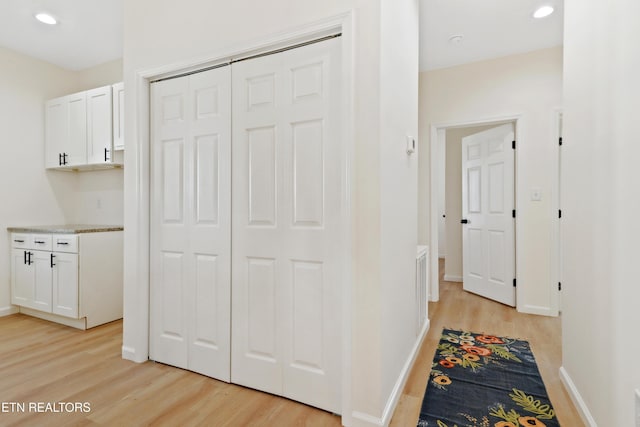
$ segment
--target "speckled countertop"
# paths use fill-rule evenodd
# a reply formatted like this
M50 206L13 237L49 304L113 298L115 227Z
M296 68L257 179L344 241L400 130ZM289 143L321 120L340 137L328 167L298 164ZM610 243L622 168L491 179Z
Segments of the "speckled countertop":
M70 234L83 233L108 232L113 231L121 231L125 228L121 226L111 225L98 225L76 224L69 224L65 225L48 225L36 226L14 227L7 227L8 232L34 233Z

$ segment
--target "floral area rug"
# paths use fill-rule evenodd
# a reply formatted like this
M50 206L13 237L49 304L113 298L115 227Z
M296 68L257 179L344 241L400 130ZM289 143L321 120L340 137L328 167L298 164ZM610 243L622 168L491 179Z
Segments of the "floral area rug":
M440 427L558 427L559 425L529 345L527 341L467 332L444 329L435 356L417 426Z

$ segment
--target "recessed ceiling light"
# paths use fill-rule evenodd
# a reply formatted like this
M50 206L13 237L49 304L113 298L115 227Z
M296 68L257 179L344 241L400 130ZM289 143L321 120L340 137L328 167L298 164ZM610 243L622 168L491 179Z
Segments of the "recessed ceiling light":
M554 12L554 8L550 6L542 6L535 11L533 15L534 18L542 18L546 17L550 15Z
M46 13L39 13L35 15L36 19L41 22L49 25L53 25L57 24L57 20L52 16Z

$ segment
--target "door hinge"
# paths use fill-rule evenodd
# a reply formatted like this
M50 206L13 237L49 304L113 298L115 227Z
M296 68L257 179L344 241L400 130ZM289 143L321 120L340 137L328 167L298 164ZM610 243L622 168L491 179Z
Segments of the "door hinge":
M514 149L515 151L516 147L516 142L514 139L512 142L512 149Z
M513 281L513 287L517 287L516 280L516 278L514 278Z
M561 291L562 290L562 286L561 282L558 282L558 291Z
M558 218L562 218L562 210L559 210L558 213Z
M512 211L512 217L515 218L516 218L516 211L514 208Z
M561 137L559 137L559 145L562 146L563 144L563 138Z

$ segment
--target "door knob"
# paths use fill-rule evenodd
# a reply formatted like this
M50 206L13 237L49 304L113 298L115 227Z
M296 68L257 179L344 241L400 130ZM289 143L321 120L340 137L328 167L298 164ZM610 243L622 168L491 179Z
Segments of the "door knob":
M461 219L461 224L468 224L468 220L466 219Z

